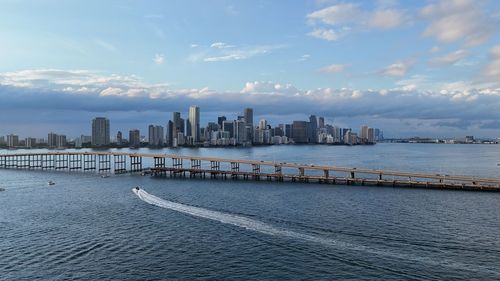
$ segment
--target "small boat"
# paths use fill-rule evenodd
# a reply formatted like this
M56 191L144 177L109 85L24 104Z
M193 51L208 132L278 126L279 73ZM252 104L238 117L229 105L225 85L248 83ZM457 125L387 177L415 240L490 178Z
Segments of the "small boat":
M49 181L48 184L50 186L55 185L55 182L51 181Z
M105 175L101 175L101 178L107 178L110 176L106 174Z

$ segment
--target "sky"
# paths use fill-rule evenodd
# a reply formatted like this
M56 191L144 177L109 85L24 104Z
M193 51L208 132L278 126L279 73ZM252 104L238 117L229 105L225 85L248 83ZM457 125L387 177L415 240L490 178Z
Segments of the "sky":
M190 105L200 106L202 123L214 121L219 114L235 119L246 106L254 108L255 120L265 118L275 125L305 119L311 114L325 117L327 123L356 130L363 124L383 129L385 137L460 137L469 136L500 138L500 2L493 0L346 1L324 0L279 0L231 1L225 0L113 1L0 0L0 135L15 133L21 136L45 137L51 131L74 137L91 132L91 119L98 116L109 117L113 133L138 128L145 132L148 124L166 125L173 111L181 111L185 117Z

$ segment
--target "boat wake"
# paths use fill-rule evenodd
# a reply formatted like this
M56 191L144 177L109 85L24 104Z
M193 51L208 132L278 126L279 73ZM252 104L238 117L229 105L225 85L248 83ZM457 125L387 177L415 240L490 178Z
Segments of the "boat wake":
M483 272L487 271L496 275L500 275L500 273L492 268L447 260L440 260L429 258L416 256L363 246L337 240L298 232L277 227L267 223L242 216L183 204L169 201L147 193L145 190L135 188L131 190L143 201L152 205L186 214L227 224L269 235L282 237L310 242L343 250L359 251L373 255L391 258L395 258L409 261L420 262L436 266L441 266L459 269L464 269Z

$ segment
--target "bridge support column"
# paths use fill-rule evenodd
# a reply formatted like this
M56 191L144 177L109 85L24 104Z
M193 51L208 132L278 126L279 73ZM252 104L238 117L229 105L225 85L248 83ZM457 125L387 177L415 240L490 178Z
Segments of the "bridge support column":
M70 155L69 164L69 169L72 170L78 170L82 169L82 159L80 154L72 154Z
M85 154L83 158L84 164L84 171L92 170L96 170L96 159L95 155Z
M155 176L159 175L164 176L166 175L166 172L165 167L166 161L164 157L154 157L154 169L155 167L154 174Z
M127 160L126 162L127 157L124 155L114 155L114 173L117 174L126 173L127 169L126 170L127 164Z
M217 176L220 172L220 162L216 161L210 161L211 163L211 176L212 178L216 178Z
M138 156L130 156L130 171L133 172L140 172L143 170L142 167L142 157Z
M196 174L200 173L201 176L201 174L200 169L201 171L201 160L197 159L190 159L191 164L190 177L196 177Z
M182 173L183 171L183 159L181 158L172 158L172 162L173 172L172 170L171 175L173 174L174 178L178 173Z
M275 167L276 180L282 182L283 180L282 170L282 166L280 165L275 165L274 169Z
M260 174L261 170L260 169L260 165L258 164L252 164L253 179L256 180L260 180Z
M233 179L238 179L238 175L240 170L240 164L237 162L231 162L231 175Z
M99 163L98 171L101 172L107 172L111 171L111 159L110 155L106 154L101 155L101 153L98 157L99 159L98 163Z

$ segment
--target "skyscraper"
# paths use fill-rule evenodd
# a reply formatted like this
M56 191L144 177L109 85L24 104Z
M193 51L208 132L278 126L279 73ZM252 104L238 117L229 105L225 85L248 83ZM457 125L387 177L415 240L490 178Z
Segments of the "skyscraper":
M136 148L140 147L140 131L137 129L133 129L129 131L129 141L130 147L132 147Z
M224 128L223 127L223 122L227 120L226 116L219 116L217 120L218 120L218 124L220 129Z
M17 135L11 134L9 135L7 135L7 145L10 147L15 147L19 145L19 137Z
M311 115L309 118L308 134L309 142L314 143L315 143L318 141L317 137L317 133L318 123L317 118L315 115Z
M48 134L47 142L49 147L53 148L57 147L57 134L56 134L52 132Z
M307 143L308 141L308 137L307 132L308 122L304 121L293 121L292 128L292 136L293 140L297 143Z
M103 117L98 117L92 120L92 138L91 142L92 146L106 146L110 144L110 123L108 119Z
M323 128L325 128L325 122L324 117L319 117L318 126L320 129Z
M193 138L195 142L199 142L200 140L200 108L197 106L191 106L189 109L189 117L188 121L190 126L190 130L191 130L190 134Z
M122 133L121 131L118 131L116 138L117 145L120 146L121 146L123 142L123 138Z
M244 111L244 117L247 124L248 125L253 127L253 109L251 108L245 108Z
M159 147L163 146L164 142L164 129L162 126L158 126L150 125L148 129L149 129L149 134L148 138L149 142L149 145L153 147Z

